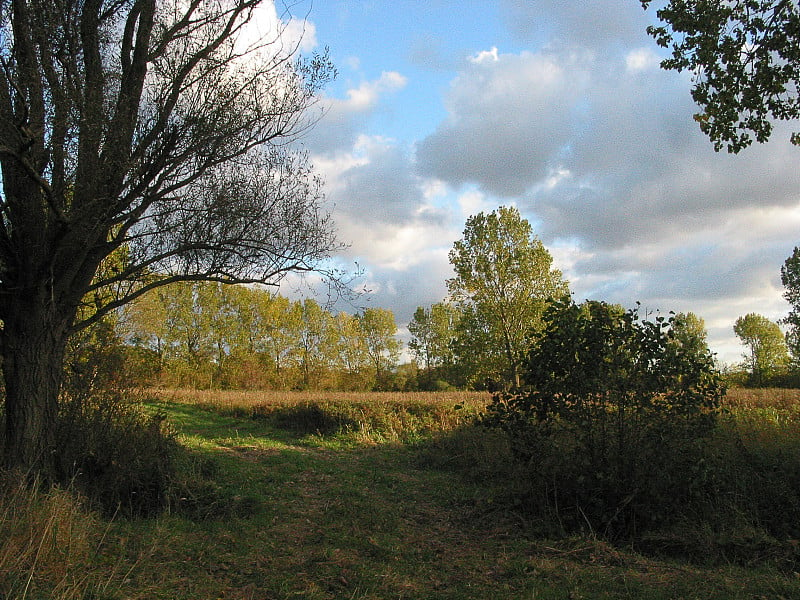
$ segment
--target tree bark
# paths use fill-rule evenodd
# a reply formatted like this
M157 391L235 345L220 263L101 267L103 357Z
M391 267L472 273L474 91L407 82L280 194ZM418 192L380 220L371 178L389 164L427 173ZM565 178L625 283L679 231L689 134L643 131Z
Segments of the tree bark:
M67 337L66 320L57 318L53 307L45 298L20 295L14 302L14 318L7 320L3 332L2 355L2 371L6 390L4 463L6 467L37 474L46 479L51 479L55 474L56 431L59 393L63 377L63 360Z

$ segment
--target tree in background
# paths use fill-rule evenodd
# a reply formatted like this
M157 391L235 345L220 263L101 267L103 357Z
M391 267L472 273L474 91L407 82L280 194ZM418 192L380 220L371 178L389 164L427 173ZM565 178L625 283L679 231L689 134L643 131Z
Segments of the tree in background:
M692 73L694 86L690 94L702 110L694 117L717 151L725 146L729 152L735 153L750 145L754 139L759 142L767 142L772 132L774 120L794 120L800 117L800 8L795 0L736 0L724 2L701 0L671 0L655 14L665 25L647 28L659 46L671 49L672 57L661 62L662 68ZM790 140L795 144L800 143L800 134L793 133ZM643 7L648 7L652 0L641 0Z
M780 373L787 367L789 360L788 351L784 335L778 324L759 314L750 313L737 319L734 325L734 332L748 349L747 353L743 354L745 361L745 367L750 371L753 384L762 385L772 377Z
M467 219L462 239L456 242L449 254L456 276L446 282L451 296L463 314L458 337L459 360L468 361L472 371L473 382L489 379L511 385L520 385L520 367L527 351L531 331L541 327L541 317L549 299L560 297L568 293L568 287L560 271L552 268L552 257L538 238L533 234L531 226L514 207L501 207L488 214L480 213Z
M678 313L672 316L669 335L670 343L679 348L681 352L688 355L701 356L708 356L710 352L707 341L707 333L704 320L691 311L687 313Z
M382 309L368 309L358 316L342 312L335 315L311 298L295 302L264 289L247 286L228 286L213 282L181 282L162 287L138 298L127 306L121 336L126 336L130 355L157 354L161 368L154 373L159 383L177 387L257 389L330 389L363 390L390 386L400 347L393 313Z
M330 221L322 209L320 185L303 154L289 150L288 144L310 125L308 110L334 71L325 55L296 61L293 46L281 42L281 33L249 43L242 35L258 9L259 0L164 2L153 0L70 2L63 0L0 0L0 167L3 184L0 209L0 305L2 369L5 383L5 465L48 474L53 471L54 434L67 338L150 289L180 280L274 283L289 271L317 269L336 247ZM124 246L127 251L125 263L107 272L99 269L105 258ZM102 289L114 292L92 298L92 292Z
M397 329L393 313L387 310L378 308L368 308L357 316L361 335L365 343L367 354L370 358L375 369L375 376L376 380L375 389L382 390L389 389L390 371L397 364L401 347L399 340L395 337Z
M781 280L784 287L784 297L790 305L790 312L783 322L787 325L789 329L786 335L787 345L796 369L800 364L800 247L795 247L791 256L787 258L781 269Z
M361 320L356 316L341 311L334 318L332 325L332 331L336 338L334 346L336 348L335 369L339 374L336 386L339 389L355 391L369 389L374 386L377 379L377 373L372 372L372 361L366 341L362 333Z
M416 359L424 367L420 376L421 387L431 389L444 384L460 384L459 377L455 370L454 344L461 313L456 306L448 302L434 303L429 309L418 307L408 327L412 337L408 344L409 349Z

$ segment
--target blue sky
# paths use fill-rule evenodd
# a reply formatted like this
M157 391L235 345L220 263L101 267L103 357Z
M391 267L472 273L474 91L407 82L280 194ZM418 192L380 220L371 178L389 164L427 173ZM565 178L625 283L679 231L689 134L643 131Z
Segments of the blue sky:
M402 330L417 307L442 300L451 270L446 254L462 233L467 216L512 204L528 219L564 273L577 300L591 298L667 311L693 311L705 320L711 347L725 363L738 362L743 349L731 330L735 319L752 311L776 320L788 313L780 282L780 266L800 241L800 151L787 143L791 127L780 123L771 141L733 156L716 152L694 123L688 75L662 71L658 65L662 52L644 30L654 15L643 12L637 0L497 0L492 2L383 0L300 0L291 3L292 31L304 30L304 51L328 49L340 74L319 99L325 114L303 141L326 184L326 195L342 241L350 246L338 259L345 265L359 264L365 271L364 284L373 291L369 305L392 309Z

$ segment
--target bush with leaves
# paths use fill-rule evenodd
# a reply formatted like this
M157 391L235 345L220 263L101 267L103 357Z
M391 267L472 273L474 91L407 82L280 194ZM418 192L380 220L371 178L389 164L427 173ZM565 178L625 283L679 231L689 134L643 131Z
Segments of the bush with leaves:
M525 504L549 529L573 530L588 526L593 532L611 537L632 537L673 520L701 492L706 474L702 458L704 441L713 430L716 414L724 389L710 353L686 342L671 318L641 319L637 309L627 311L617 306L592 301L579 305L569 298L553 302L544 315L544 327L529 355L522 388L495 395L483 420L487 425L500 428L508 434L516 458L526 473Z
M142 403L133 397L131 392L107 389L94 391L86 396L62 394L56 437L58 445L57 473L63 483L73 485L82 492L107 516L119 513L125 516L151 516L157 514L166 507L169 501L170 488L177 474L177 463L181 451L175 435L162 414L148 412Z

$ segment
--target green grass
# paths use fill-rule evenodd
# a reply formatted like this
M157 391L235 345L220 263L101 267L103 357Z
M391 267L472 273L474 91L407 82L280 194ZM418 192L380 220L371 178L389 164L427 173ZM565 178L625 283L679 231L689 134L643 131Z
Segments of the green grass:
M685 563L652 559L587 537L551 541L527 537L523 522L497 498L508 467L500 461L477 466L469 461L487 440L458 427L431 432L430 422L421 423L426 434L398 436L410 441L350 425L325 436L294 427L283 418L273 419L204 402L199 407L188 399L173 400L159 405L181 432L181 440L209 469L227 504L243 503L247 509L218 518L191 521L176 514L155 520L117 523L114 534L133 544L129 551L139 560L119 594L125 598L353 599L426 598L456 599L641 598L791 598L800 596L799 576L763 566L749 569L728 565L705 568ZM323 399L334 412L351 399L330 397ZM376 396L376 403L397 412L399 406ZM285 398L276 404L285 407L293 403ZM374 414L362 422L381 420ZM432 398L429 402L442 403L448 399Z
M330 395L313 399L297 396L271 401L264 396L214 402L171 394L154 401L152 409L166 411L190 457L185 468L194 493L208 492L195 516L177 505L159 519L113 520L103 542L92 554L94 567L125 574L103 588L105 600L129 600L438 599L743 599L800 597L800 576L763 563L748 568L727 564L706 566L650 557L588 537L551 540L532 538L524 521L503 499L503 488L511 473L502 440L471 429L465 416L488 400L484 394L467 397L419 396L409 399L375 396L371 405L367 398ZM321 434L291 422L289 407L319 402L334 415L345 415L338 427ZM394 426L394 431L377 431L376 423ZM253 412L246 406L259 403L262 407Z

